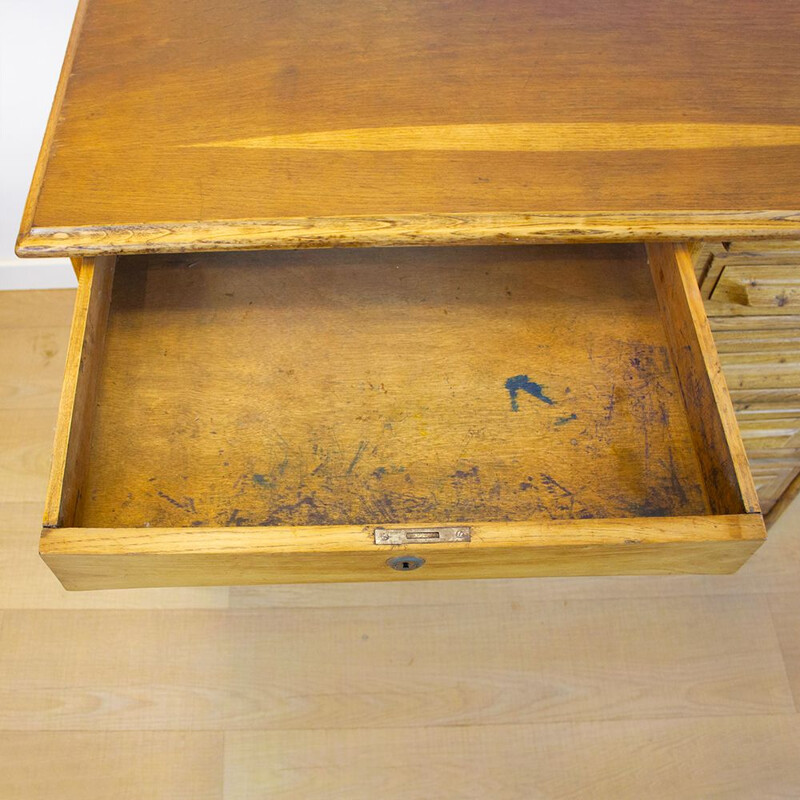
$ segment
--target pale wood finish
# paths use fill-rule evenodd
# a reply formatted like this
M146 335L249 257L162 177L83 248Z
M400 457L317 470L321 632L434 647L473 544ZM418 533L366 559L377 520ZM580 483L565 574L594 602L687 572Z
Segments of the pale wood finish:
M333 795L362 800L380 797L426 800L431 797L456 797L465 800L547 798L588 798L612 800L715 798L730 800L791 796L800 780L800 727L793 717L739 716L725 719L669 720L564 723L541 725L531 724L419 730L410 735L408 729L326 731L232 732L226 739L226 778L231 796L247 800L261 800L264 786L270 786L270 798L328 800ZM398 750L402 751L403 762L418 767L397 767ZM453 754L472 753L471 760Z
M83 309L91 278L83 273L78 305L91 318L108 319L104 351L97 351L88 377L98 385L91 435L79 436L86 469L68 469L63 483L78 500L42 538L41 553L68 589L347 580L391 580L538 575L735 571L763 539L763 526L713 349L696 286L686 284L671 246L655 250L655 288L641 246L564 247L407 249L127 258L117 268L110 300L105 289ZM415 527L463 524L473 526L473 542L387 548L374 545L373 527L387 523ZM422 571L400 574L385 565L391 554L417 552L428 561ZM86 262L97 284L108 287L114 264ZM68 386L80 387L85 378L74 373ZM50 489L55 499L62 491L57 478Z
M286 586L65 593L35 553L48 463L38 460L28 480L38 493L27 504L9 504L24 477L9 473L0 483L0 663L2 690L0 694L0 796L30 800L92 800L111 796L165 800L247 800L268 797L362 800L442 797L574 800L627 800L714 797L736 800L800 796L798 715L800 684L798 507L792 508L773 526L768 540L736 575L423 582ZM27 329L32 342L60 323L59 358L66 352L72 292L0 293L0 329ZM0 431L15 425L17 440L48 456L58 397L50 395L49 405L30 416L1 417ZM41 385L52 366L6 354L22 340L2 337L0 349L9 386ZM398 752L419 766L412 781L397 766Z
M87 800L106 800L110 797L134 797L128 790L134 788L137 796L151 800L219 800L222 783L224 735L220 732L211 731L175 732L128 731L113 732L75 731L66 736L57 732L24 731L0 732L0 797L30 800L74 799ZM130 756L123 760L123 752Z
M514 2L400 0L390 6L371 0L345 5L303 0L290 4L249 0L228 5L214 0L139 0L134 11L127 0L82 0L20 233L19 254L30 255L349 245L425 244L573 240L716 239L800 236L800 103L797 5L787 0L772 5L771 14L754 17L749 0L727 2L677 0L656 4L548 1Z

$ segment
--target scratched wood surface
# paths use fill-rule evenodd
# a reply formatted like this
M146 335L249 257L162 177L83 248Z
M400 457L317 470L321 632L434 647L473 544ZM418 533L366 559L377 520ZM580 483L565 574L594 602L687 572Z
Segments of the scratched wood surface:
M312 251L124 258L117 264L87 474L74 524L84 527L340 525L457 520L490 521L706 514L709 508L643 248L621 245L604 247L463 248Z
M502 0L399 0L390 5L374 0L335 4L312 0L282 3L277 0L83 0L22 227L20 254L273 247L554 239L751 238L755 236L800 236L800 47L800 7L790 0L771 3L769 14L754 14L752 0L671 0L659 3L619 3L612 0Z
M800 796L800 639L798 635L800 550L797 503L775 524L766 543L736 575L467 581L218 588L64 592L36 552L74 292L0 292L0 455L5 465L0 494L0 797L30 800L106 800L109 796L171 800L255 800L259 798L346 800L458 798L639 800L792 798ZM399 751L419 766L412 781L396 764Z

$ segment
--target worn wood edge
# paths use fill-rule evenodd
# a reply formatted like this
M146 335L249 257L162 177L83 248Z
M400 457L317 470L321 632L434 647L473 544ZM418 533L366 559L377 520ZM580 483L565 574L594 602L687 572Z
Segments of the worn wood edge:
M649 243L646 249L674 363L678 373L686 411L689 418L696 451L700 462L713 511L718 514L746 512L760 515L760 506L731 400L696 279L689 251L685 244L667 243ZM698 396L707 402L698 402Z
M500 545L512 547L534 547L551 546L554 540L569 546L707 541L756 540L764 538L764 528L757 516L746 514L713 516L651 517L603 519L566 519L517 522L453 522L409 521L399 525L388 524L360 525L191 528L94 528L66 527L44 528L40 547L42 553L197 553L273 553L280 552L391 551L423 548L427 551L451 552L455 549L478 549ZM413 547L375 545L373 541L375 526L390 530L425 527L465 526L471 528L471 541L467 543L424 543Z
M46 497L43 525L47 528L72 523L87 462L99 365L102 355L115 263L114 256L82 260L66 359L65 374L58 410L51 468Z
M41 556L68 590L159 586L215 585L428 579L634 574L731 573L740 567L763 542L765 533L760 514L719 517L654 518L645 520L560 520L531 523L474 523L471 543L418 544L414 547L374 545L371 527L350 527L178 529L44 529L41 542ZM385 561L392 556L413 553L426 559L425 568L410 574L390 570Z
M792 480L765 517L766 526L769 530L781 516L800 492L800 472Z
M678 210L661 212L523 213L459 213L283 218L271 220L229 220L93 226L36 227L24 224L15 249L20 257L63 256L84 256L132 253L169 253L222 250L400 246L421 245L560 243L745 238L755 240L800 237L800 211L767 211L759 212Z
M76 10L63 62L51 108L23 212L21 223L21 231L31 231L48 161L50 157L56 128L76 54L85 16L90 0L79 0Z

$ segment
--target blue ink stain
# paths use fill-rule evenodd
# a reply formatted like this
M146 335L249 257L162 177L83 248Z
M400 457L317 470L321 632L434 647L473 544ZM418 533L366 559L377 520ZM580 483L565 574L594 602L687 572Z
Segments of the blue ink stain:
M519 392L523 391L547 404L553 405L554 401L543 393L543 388L540 384L530 381L527 375L517 375L507 379L505 383L505 387L509 393L512 411L517 412L519 409L517 398Z
M573 420L577 419L577 415L573 412L570 416L564 417L559 417L555 422L555 426L560 426L565 424Z

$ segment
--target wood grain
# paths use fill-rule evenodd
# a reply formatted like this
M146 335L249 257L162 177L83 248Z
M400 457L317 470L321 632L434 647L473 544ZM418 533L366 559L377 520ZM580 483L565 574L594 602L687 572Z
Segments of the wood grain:
M717 513L736 513L740 508L747 513L758 513L759 505L733 409L697 284L690 255L687 246L652 243L647 246L648 257L685 403L712 509Z
M788 485L774 505L770 510L769 516L767 518L767 524L771 526L777 522L780 517L790 506L800 492L800 473L792 479L792 482Z
M750 458L751 471L767 526L773 524L781 510L781 505L794 498L790 491L784 499L784 494L792 485L794 479L800 471L797 454L791 457L777 458ZM777 506L776 516L770 517L770 512Z
M67 589L74 590L174 586L196 586L339 581L396 581L570 575L733 573L764 543L764 524L759 514L729 516L642 518L615 520L558 520L536 523L471 523L474 540L468 544L431 543L382 549L374 544L372 528L321 527L196 529L134 528L63 528L43 530L39 553ZM425 557L424 567L409 573L390 569L386 562L391 556L412 554Z
M40 320L40 326L32 331L31 328L5 329L1 333L5 346L0 352L0 408L7 409L19 408L23 409L52 408L57 402L61 392L67 343L69 336L69 326L48 326L45 320Z
M251 800L264 797L265 788L271 798L318 800L340 797L363 800L380 797L426 800L431 797L457 797L466 800L528 800L532 798L596 798L606 800L670 799L699 797L732 800L792 797L800 793L800 728L795 717L740 716L723 719L623 721L615 720L562 724L442 728L328 731L232 732L226 738L226 784L232 797ZM398 750L402 751L402 764L398 765Z
M778 639L787 664L787 672L790 684L792 688L796 708L800 711L800 627L796 624L800 613L800 591L783 593L770 599L770 607Z
M302 0L291 5L251 0L225 6L213 0L140 0L134 13L128 0L87 0L81 6L21 231L19 254L83 254L311 246L567 240L800 237L796 186L800 183L798 9L786 0L755 20L749 0L719 4L678 0L644 7L608 2L462 2L402 0L389 8L375 0L345 6Z
M52 452L52 436L56 415L53 408L34 408L28 409L16 407L6 409L0 408L0 486L5 499L14 502L41 502L47 490L47 474Z
M131 259L121 263L115 282L99 385L90 465L75 521L81 527L307 526L460 521L525 521L533 519L698 515L708 511L689 429L641 246L336 251Z
M767 311L783 309L797 311L800 301L800 281L797 264L783 264L778 265L726 266L711 296L713 302L733 303Z
M419 728L611 719L693 718L794 714L794 704L765 596L666 598L537 602L532 598L513 605L500 595L492 602L458 606L408 606L392 614L379 602L346 610L331 608L139 611L86 610L4 612L0 641L0 724L3 730L278 730L406 727L411 735Z
M0 762L4 765L0 777L0 797L30 800L50 800L55 797L88 800L104 800L111 796L133 797L127 788L136 787L136 792L150 800L221 800L223 761L223 735L218 732L163 732L131 731L127 732L24 732L0 732Z
M88 463L98 375L105 341L105 333L115 261L114 257L103 257L98 259L85 259L82 264L66 360L65 378L58 412L51 470L43 522L45 528L72 523Z

